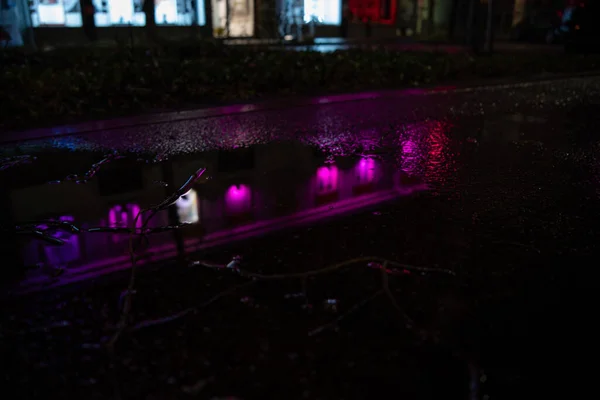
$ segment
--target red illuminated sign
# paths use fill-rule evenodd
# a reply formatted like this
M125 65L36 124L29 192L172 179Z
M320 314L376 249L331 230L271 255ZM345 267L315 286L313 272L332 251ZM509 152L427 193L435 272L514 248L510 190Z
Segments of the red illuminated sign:
M353 16L357 17L361 21L369 20L372 22L383 24L395 24L397 1L393 0L348 0L348 6Z

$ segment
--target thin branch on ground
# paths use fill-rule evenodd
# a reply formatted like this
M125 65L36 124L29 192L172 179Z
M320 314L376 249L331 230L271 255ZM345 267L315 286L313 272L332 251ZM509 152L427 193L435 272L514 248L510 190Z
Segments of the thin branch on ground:
M415 326L413 319L409 317L407 313L400 307L389 287L389 280L387 267L387 263L386 261L381 269L382 286L382 290L383 290L393 306L395 308L406 323L406 327L412 330Z
M174 321L191 314L196 313L201 309L207 307L220 299L237 291L243 288L248 287L256 283L257 282L253 280L235 285L226 290L219 293L196 307L191 307L177 313L165 317L142 321L131 327L128 331L133 332L148 327L159 325Z
M134 220L129 239L129 250L131 266L131 273L128 287L125 294L123 306L116 331L107 344L107 348L111 354L114 352L114 346L127 326L132 306L132 298L135 291L136 265L137 258L136 249L134 245L134 239L136 236L136 227L139 219L142 218L142 226L141 231L144 232L147 228L149 223L158 212L166 209L172 205L182 196L191 190L193 185L197 180L206 170L205 168L200 168L175 192L157 205L148 209L141 210L136 216ZM143 216L147 211L150 215L144 221Z
M321 269L298 273L280 274L260 274L238 269L240 276L251 278L252 280L234 286L218 294L202 304L196 307L192 307L168 316L155 319L147 320L140 322L133 327L128 331L136 331L144 328L163 324L171 322L196 312L200 309L208 306L221 298L231 294L242 288L248 287L259 281L294 279L300 279L304 282L310 277L334 272L346 267L356 264L368 265L371 268L382 270L382 286L381 293L385 293L394 307L399 313L410 329L414 329L415 325L413 320L409 317L399 305L395 299L389 288L388 275L401 276L406 275L406 271L435 272L455 276L456 274L452 271L444 269L422 267L418 267L387 260L379 257L360 257L331 265ZM197 260L193 264L215 269L226 269L228 265ZM389 264L401 268L403 270L390 269ZM306 291L305 283L302 290Z
M425 273L438 273L456 276L455 272L445 269L425 267L419 267L388 260L378 257L371 256L352 259L331 265L321 269L304 272L283 274L261 274L239 269L240 276L264 280L290 279L297 278L303 278L330 273L351 265L361 263L371 263L371 267L378 269L385 263L393 267L402 269L402 271L388 269L389 274L399 275L407 273L404 271L413 271ZM213 263L205 261L196 261L196 264L212 268L226 268L226 265Z

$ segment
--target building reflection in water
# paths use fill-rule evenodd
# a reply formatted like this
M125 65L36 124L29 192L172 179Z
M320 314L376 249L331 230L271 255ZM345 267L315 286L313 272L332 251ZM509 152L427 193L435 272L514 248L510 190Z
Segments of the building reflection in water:
M252 200L252 191L248 185L244 184L231 185L224 194L225 212L228 225L240 225L249 222L253 219Z
M178 216L180 223L187 224L192 224L196 223L200 221L198 204L197 197L197 193L194 189L190 189L187 193L181 196L176 202Z
M360 185L369 184L373 183L375 176L375 166L376 164L374 159L370 158L361 158L357 164L357 172L358 182Z
M44 261L50 265L55 266L66 266L78 261L80 258L80 247L79 238L76 234L62 230L57 230L51 233L52 237L62 240L64 244L60 246L44 244L43 249L43 253ZM60 216L58 221L73 223L75 219L71 216ZM52 228L43 224L37 226L37 229L41 231L47 231Z
M440 185L446 180L447 172L452 168L454 160L449 154L448 144L449 140L447 134L450 125L439 121L435 121L430 124L426 137L427 153L426 169L424 175L427 181L431 185Z
M407 173L410 174L417 172L417 168L419 163L418 151L418 147L416 143L408 137L402 144L402 163L401 161L402 170Z
M419 176L425 179L428 185L434 184L440 184L445 181L455 162L455 155L451 153L448 147L449 143L448 132L451 126L447 123L443 121L428 121L422 123L409 125L402 130L399 134L399 142L401 146L401 150L398 160L402 170L410 176Z
M251 209L252 196L250 188L246 184L231 185L225 194L225 198L226 210L228 214L235 215L248 213Z
M303 159L297 154L309 154L305 148L289 151L289 160L279 157L279 164L272 165L275 156L243 171L232 171L197 184L174 204L180 222L188 225L182 229L187 252L268 233L302 224L312 224L329 217L356 212L415 191L399 179L400 171L393 165L384 164L373 158L363 157L358 159L340 158L334 164L322 165L313 155ZM108 271L128 267L129 259L125 244L129 237L128 233L94 233L84 232L77 235L62 233L65 246L51 246L33 239L24 250L29 264L41 263L104 273ZM162 196L161 188L146 187L144 192L138 192L139 202L130 202L133 193L124 193L110 196L110 202L103 216L93 217L93 207L84 207L67 218L78 226L86 227L105 226L116 228L131 228L140 209L155 204ZM150 235L147 253L153 260L174 257L174 245L170 231ZM150 222L149 227L167 225L167 211L162 211ZM281 193L294 194L284 197L292 205L288 208L274 207L282 197ZM150 165L144 172L146 183L158 178ZM88 187L78 186L68 190L89 190L85 195L96 196L92 185ZM188 169L180 167L176 180L185 181ZM207 167L207 176L215 173L208 157L203 162ZM196 169L199 162L196 158L185 161ZM58 208L61 204L58 195L65 195L59 189L55 203ZM143 221L138 219L135 227L141 228ZM416 154L417 148L408 146L407 149ZM21 208L21 216L28 210ZM244 183L231 184L231 180ZM33 251L32 246L43 251Z
M334 165L329 165L325 166L318 167L316 174L317 178L317 195L323 195L338 191L337 190L338 186L338 167Z
M136 204L128 204L124 206L120 205L114 205L109 211L108 216L109 228L133 228L135 223L135 229L141 229L143 223L142 218L136 218L141 210L140 206ZM110 237L115 243L125 238L122 234L114 234Z
M316 194L316 204L320 205L323 204L330 203L337 200L339 196L338 189L339 168L335 165L325 165L317 168L316 175L316 186L315 190Z

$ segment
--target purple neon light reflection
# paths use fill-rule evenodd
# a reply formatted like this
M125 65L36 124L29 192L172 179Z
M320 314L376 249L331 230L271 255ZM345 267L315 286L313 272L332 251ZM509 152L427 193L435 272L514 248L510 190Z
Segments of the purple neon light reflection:
M245 213L249 211L251 207L251 202L252 196L250 188L246 185L240 184L242 185L234 185L230 187L227 191L225 195L225 203L227 212L232 214L236 214Z
M338 167L334 165L330 165L328 166L322 166L318 168L316 173L317 179L317 194L321 195L337 191L338 187Z
M375 178L375 174L376 164L375 160L371 158L362 158L357 164L356 171L357 169L358 183L361 184L368 184L373 182Z
M130 221L133 222L141 210L139 205L135 204L128 204L125 208L120 205L113 206L109 211L109 226L113 228L126 228L130 227ZM136 228L141 228L142 224L142 219L138 218L136 222Z
M53 237L63 240L64 244L60 246L46 245L44 247L45 261L52 266L64 266L79 259L80 258L79 239L77 235L62 230L58 230L52 233ZM74 222L74 217L66 215L58 218L59 221L68 222ZM48 229L48 225L39 225L38 228L42 230Z

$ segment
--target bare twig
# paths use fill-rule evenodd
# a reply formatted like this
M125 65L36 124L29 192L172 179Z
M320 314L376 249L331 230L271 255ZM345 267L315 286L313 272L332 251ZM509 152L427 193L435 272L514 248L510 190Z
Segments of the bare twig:
M218 294L207 301L196 307L192 307L168 316L140 322L130 329L130 331L136 331L147 327L159 325L173 321L196 312L200 309L206 307L225 296L231 294L240 289L252 285L258 281L270 280L301 279L303 283L303 290L306 297L306 286L307 278L317 275L331 273L346 267L357 264L363 264L370 263L369 266L375 266L382 271L382 289L372 296L375 297L381 293L385 293L394 307L400 312L402 317L407 323L407 327L414 328L414 322L402 309L393 296L389 288L388 275L394 275L396 276L405 275L408 270L424 272L434 272L448 274L454 276L454 272L443 269L420 267L394 262L377 257L360 257L331 265L321 269L298 273L282 274L260 274L254 273L244 270L238 270L241 276L251 278L252 280L234 286ZM226 269L228 265L209 262L201 260L197 260L193 264L215 269ZM388 268L389 264L403 269L401 270L393 270ZM362 301L357 304L358 308L363 305ZM354 307L348 313L355 312ZM369 297L365 302L370 301ZM344 314L341 318L345 318Z
M142 321L130 328L129 331L133 332L144 328L163 324L174 321L191 314L196 313L201 309L207 307L220 299L241 289L252 285L257 282L253 280L235 285L226 290L219 293L196 307L191 307L177 313L168 316L155 319Z
M389 287L388 269L386 268L388 263L386 261L381 269L382 286L382 290L383 290L393 306L395 308L406 323L406 327L412 330L415 326L414 322L402 308L398 303L395 298Z
M207 170L204 168L199 168L186 182L186 183L170 196L159 204L149 209L141 210L136 216L130 232L129 243L129 250L131 266L131 271L129 283L125 296L120 318L117 327L116 331L107 344L108 351L113 353L115 344L126 328L132 306L132 298L135 289L136 267L136 262L137 258L136 251L136 246L134 246L134 239L136 232L135 228L139 219L142 218L142 226L141 231L144 236L149 222L158 212L167 208L176 202L182 196L190 191L195 181ZM144 221L143 216L148 211L149 217Z
M136 259L135 249L133 243L135 229L132 227L129 240L129 249L131 266L131 271L129 284L124 297L124 301L119 321L117 325L117 330L108 342L107 347L110 353L113 354L115 344L126 327L132 304L132 296L134 292L135 285ZM133 222L133 227L137 226L137 222L147 210L141 210L136 216ZM147 225L149 220L145 221Z

